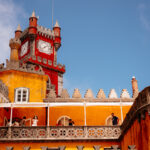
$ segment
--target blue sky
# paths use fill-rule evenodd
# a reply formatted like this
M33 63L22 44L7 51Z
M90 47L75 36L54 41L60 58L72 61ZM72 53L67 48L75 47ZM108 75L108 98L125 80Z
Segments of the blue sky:
M150 1L146 0L128 0L124 1L120 0L54 0L54 23L57 19L62 29L62 46L58 52L58 62L66 65L66 72L64 76L64 88L67 88L71 96L74 88L79 88L83 97L85 92L88 88L92 89L95 96L100 88L102 87L107 97L111 88L114 88L119 96L122 89L127 89L132 96L131 81L132 76L137 77L139 88L141 90L145 87L150 85L150 71L149 67L150 61L150 6ZM38 24L48 28L52 28L51 0L4 0L6 1L0 0L0 28L1 36L0 34L1 45L0 54L0 62L4 62L6 58L9 58L9 38L13 36L13 32L19 23L20 23L23 30L28 26L28 19L34 9L37 16L39 16Z

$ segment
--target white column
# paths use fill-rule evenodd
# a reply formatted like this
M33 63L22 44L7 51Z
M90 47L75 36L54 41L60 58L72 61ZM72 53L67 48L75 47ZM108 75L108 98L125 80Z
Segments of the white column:
M12 126L12 121L13 111L13 107L11 103L11 107L10 120L10 126Z
M86 123L86 102L84 100L84 126L88 125Z
M120 103L121 115L121 120L123 123L123 115L122 106L122 102L120 98Z
M48 116L47 121L47 126L49 126L49 103L48 105L48 113L47 118Z

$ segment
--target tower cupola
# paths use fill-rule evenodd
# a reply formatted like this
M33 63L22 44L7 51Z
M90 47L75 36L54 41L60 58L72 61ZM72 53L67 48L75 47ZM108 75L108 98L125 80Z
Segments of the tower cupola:
M35 11L33 11L31 17L29 19L29 33L30 37L35 37L37 32L37 20L38 20L35 14Z
M56 50L58 50L60 48L61 44L61 34L60 33L61 29L58 23L58 21L56 21L56 23L54 27L53 28L54 33L55 37L54 44Z
M22 31L19 23L18 26L15 32L15 38L18 39L20 38Z

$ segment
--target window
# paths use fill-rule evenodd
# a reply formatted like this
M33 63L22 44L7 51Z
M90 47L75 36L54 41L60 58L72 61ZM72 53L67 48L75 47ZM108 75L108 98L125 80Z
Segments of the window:
M48 91L51 87L51 82L50 78L48 78L47 85L47 89Z
M15 102L18 103L28 102L29 94L29 89L27 88L17 88L15 92Z

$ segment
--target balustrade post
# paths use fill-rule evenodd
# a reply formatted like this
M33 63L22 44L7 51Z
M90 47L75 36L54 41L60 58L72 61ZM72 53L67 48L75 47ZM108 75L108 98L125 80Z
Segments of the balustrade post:
M134 145L129 145L128 148L128 150L137 150L135 148L137 147Z
M119 145L112 145L111 148L113 150L118 150L119 149Z
M11 127L8 127L8 139L11 139Z
M30 147L29 146L25 146L24 148L23 146L23 150L30 150Z
M95 145L93 146L94 150L99 150L101 146L99 145Z
M13 150L13 147L6 147L6 150Z
M83 150L84 146L80 145L78 146L76 146L78 150Z
M50 137L50 127L48 125L46 128L46 136L48 140Z
M88 133L87 126L84 126L84 138L88 138Z
M60 145L59 150L65 150L66 146L61 146Z
M47 150L49 148L45 146L41 146L41 149L43 150Z

